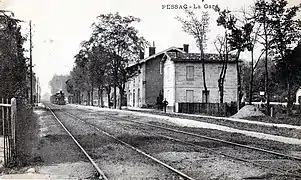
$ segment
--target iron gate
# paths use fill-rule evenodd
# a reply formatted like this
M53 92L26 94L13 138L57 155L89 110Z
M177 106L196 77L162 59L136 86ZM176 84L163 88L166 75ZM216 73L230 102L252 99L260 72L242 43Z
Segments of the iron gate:
M6 167L10 165L10 164L14 162L16 153L16 136L15 131L16 113L17 109L16 100L15 98L10 99L12 100L2 98L1 101L0 106L1 110L0 111L2 128L1 129L1 138L0 149L2 161L4 166Z

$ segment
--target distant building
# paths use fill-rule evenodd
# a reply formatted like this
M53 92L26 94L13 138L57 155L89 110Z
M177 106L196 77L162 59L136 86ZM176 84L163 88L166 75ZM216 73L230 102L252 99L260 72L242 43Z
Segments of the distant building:
M139 62L132 65L128 68L133 68L137 65L140 73L127 82L126 87L127 101L127 105L133 107L150 107L155 106L158 101L162 101L165 97L168 102L168 109L173 111L178 112L178 103L183 102L205 102L205 98L202 73L202 64L200 60L200 53L189 53L189 46L185 43L182 48L172 47L158 53L155 53L155 47L150 47L149 50L150 57L144 58L142 53ZM218 79L220 74L223 62L219 58L218 54L205 54L206 83L209 93L208 98L208 102L213 103L219 103L219 98ZM227 67L227 70L224 87L224 102L236 101L237 97L237 78L236 65L233 60L229 60Z

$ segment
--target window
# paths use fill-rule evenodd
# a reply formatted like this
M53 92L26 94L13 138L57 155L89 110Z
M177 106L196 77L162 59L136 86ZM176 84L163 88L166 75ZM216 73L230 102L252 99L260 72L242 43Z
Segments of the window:
M186 90L186 102L194 102L194 91L192 90Z
M208 104L209 100L209 92L211 92L207 90L207 97L204 89L202 92L202 102L205 103L207 102Z
M187 66L186 69L186 80L189 81L193 81L194 79L194 66Z

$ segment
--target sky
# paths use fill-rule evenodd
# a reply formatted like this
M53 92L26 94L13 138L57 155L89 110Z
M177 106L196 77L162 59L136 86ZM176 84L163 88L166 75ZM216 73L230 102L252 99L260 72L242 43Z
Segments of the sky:
M244 7L248 7L254 1L250 0L203 0L171 0L111 0L0 0L0 9L12 10L15 14L15 17L24 20L22 26L24 34L29 32L28 22L31 20L33 29L33 58L34 70L39 78L43 94L50 91L48 83L52 78L54 74L60 75L65 74L69 74L74 64L74 57L80 48L80 42L89 38L91 33L91 24L95 21L97 16L102 14L119 12L122 16L130 15L141 18L141 22L135 26L139 31L140 35L144 36L152 45L155 41L156 53L172 46L181 47L185 44L189 44L189 52L199 52L195 45L194 39L183 31L180 23L174 18L177 16L184 16L184 10L161 8L165 5L177 4L178 5L199 6L202 8L192 10L197 14L203 11L208 11L210 15L210 31L208 35L208 44L206 52L216 52L213 44L215 36L224 32L222 27L217 27L216 24L217 13L210 9L204 9L205 4L210 5L217 5L222 9L227 8L231 10L238 10ZM301 0L289 0L290 3L295 5ZM29 49L28 42L24 47ZM146 57L148 51L146 49Z

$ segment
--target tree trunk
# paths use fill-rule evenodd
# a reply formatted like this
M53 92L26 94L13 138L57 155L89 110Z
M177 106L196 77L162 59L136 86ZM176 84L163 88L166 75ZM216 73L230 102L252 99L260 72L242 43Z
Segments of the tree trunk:
M116 85L114 85L114 89L113 100L113 106L115 110L117 106L117 89Z
M289 79L287 81L287 89L288 93L287 98L287 115L291 115L292 112L292 108L293 104L291 98L291 83Z
M222 104L224 101L224 83L227 67L227 62L224 62L222 68L219 79L218 80L218 84L220 95L220 103Z
M124 88L122 87L120 88L119 89L119 95L120 97L119 100L120 98L119 103L119 107L118 107L121 111L122 107L122 101L124 94Z
M122 105L124 94L125 84L125 82L126 84L125 79L123 83L120 87L119 85L119 89L120 100L119 105L119 109L122 109ZM139 102L139 99L138 100Z
M100 91L100 87L99 85L97 93L98 95L98 100L97 98L98 102L98 107L101 107L100 102L100 95L101 97Z
M240 50L238 50L236 59L236 63L237 77L237 111L239 111L241 106L241 78L240 69L239 62Z
M108 103L108 107L111 108L111 104L110 101L111 103L110 97L111 99L110 95L111 91L111 86L107 86L105 87L106 91L108 100L107 99Z
M208 103L208 92L206 82L205 64L204 53L204 49L203 44L204 38L203 36L204 34L201 35L200 43L199 46L200 44L201 55L202 67L203 83L205 94L205 103ZM204 33L204 26L202 26L203 30Z
M110 94L110 92L107 92L108 100L108 107L111 108Z
M264 27L265 39L265 88L266 104L266 115L269 115L270 113L270 106L269 93L270 95L269 91L268 72L268 39L266 23L265 23Z
M91 93L91 105L94 106L94 101L93 103L94 100L94 96L93 98L94 94L94 88L92 86Z
M72 100L72 104L76 104L77 103L76 100L76 92L74 92L73 95Z
M114 62L114 88L113 86L114 90L114 95L113 93L114 98L113 96L114 99L113 102L114 100L113 105L115 110L117 106L117 74L118 72L117 67L117 63L116 61L118 60L114 60L113 64Z
M220 104L224 103L223 102L223 97L224 93L223 90L222 79L220 79L222 78L218 79L218 85L220 97Z
M270 104L269 93L270 95L269 90L268 74L268 68L267 63L268 59L266 57L265 62L265 88L266 104L266 115L269 115L270 111Z
M219 89L220 93L220 103L222 104L224 101L224 85L225 77L227 69L228 57L228 52L226 49L226 51L223 64L222 68L218 82ZM227 49L227 44L226 47Z
M252 104L253 88L254 72L254 53L252 52L254 52L252 49L251 56L251 75L250 79L249 92L249 102L250 106Z
M89 107L90 103L90 91L87 91L87 104Z
M104 105L103 94L103 88L101 88L100 93L100 100L101 106L103 109Z
M103 94L103 88L99 86L98 89L98 106L103 108L104 107Z
M201 52L202 68L203 83L205 94L205 103L208 103L208 92L206 82L205 62L204 56L204 52L202 42L201 45Z
M82 100L81 102L81 92L79 90L77 93L78 104L81 104Z
M205 74L206 76L205 71L205 63L203 57L202 60L202 69L203 79L203 83L205 94L205 103L208 103L208 92L206 84L206 79Z
M80 92L78 90L76 93L77 100L77 104L80 104Z
M228 57L229 59L228 52L228 46L227 35L227 31L225 31L225 43L224 48L225 48L224 50L226 51L220 51L225 53L223 54L220 53L220 58L224 60L222 65L222 69L219 77L218 84L219 89L220 93L220 103L222 104L224 101L224 85L225 77L227 69Z

